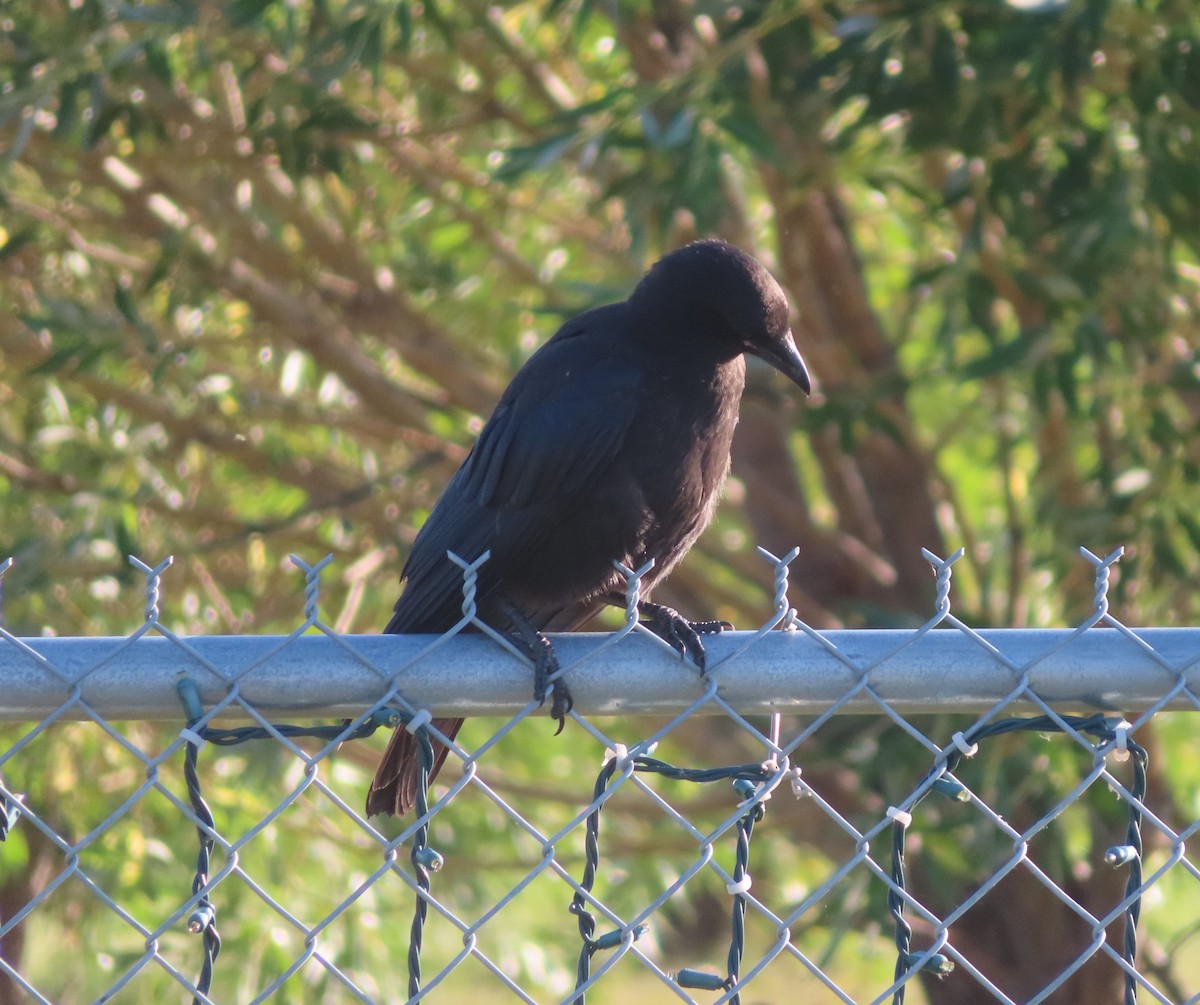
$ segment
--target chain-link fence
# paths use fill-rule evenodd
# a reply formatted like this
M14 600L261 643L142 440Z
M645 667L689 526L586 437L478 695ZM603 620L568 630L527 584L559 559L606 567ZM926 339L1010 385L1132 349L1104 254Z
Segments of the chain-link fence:
M304 621L287 637L179 637L159 617L160 566L134 563L146 577L145 621L127 638L0 638L0 1004L22 1001L493 1001L1200 1002L1200 872L1186 845L1200 826L1200 759L1191 712L1200 711L1200 629L1129 629L1107 609L1109 570L1120 556L1083 554L1095 569L1095 609L1075 629L975 630L951 613L949 561L927 554L938 585L936 611L918 630L820 632L800 622L786 600L789 556L775 559L775 615L759 629L710 637L704 676L636 622L639 574L629 569L628 609L620 631L553 638L574 702L565 735L551 741L519 653L474 616L474 565L465 567L463 621L445 636L341 636L320 621L317 589L324 562L307 567ZM357 741L386 726L414 731L428 771L432 716L485 717L455 741L441 783L404 820L363 819L365 780L378 747Z

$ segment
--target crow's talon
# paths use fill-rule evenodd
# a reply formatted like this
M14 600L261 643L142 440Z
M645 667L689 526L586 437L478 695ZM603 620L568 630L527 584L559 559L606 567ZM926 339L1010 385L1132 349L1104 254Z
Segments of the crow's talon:
M498 605L509 621L509 637L518 650L532 662L534 674L533 699L540 705L544 705L552 680L559 671L559 663L550 641L525 615L514 603L502 597L498 600ZM552 713L560 722L560 731L565 716L570 710L573 704L565 683L556 680L553 684L553 697Z
M723 621L690 622L672 608L649 602L641 602L638 607L643 619L641 623L666 642L683 657L691 660L704 673L706 656L701 634L716 634L734 628L730 623Z
M558 721L558 727L554 735L561 733L565 725L565 718L572 711L574 704L573 698L564 681L560 678L553 683L553 697L551 711L551 716Z

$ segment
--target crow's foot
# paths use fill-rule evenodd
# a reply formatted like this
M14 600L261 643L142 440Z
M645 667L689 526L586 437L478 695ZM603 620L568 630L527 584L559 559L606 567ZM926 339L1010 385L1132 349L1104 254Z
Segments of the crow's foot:
M720 620L691 622L670 607L642 600L638 605L641 623L683 656L690 658L704 673L706 656L701 636L733 629L733 624Z
M559 662L549 639L529 621L516 605L509 602L502 602L501 607L511 626L508 636L520 651L532 661L534 670L534 699L542 705L545 701L548 690L553 689L551 714L558 722L557 736L565 726L565 717L573 709L573 699L565 682L561 677L551 682L552 677L559 672Z

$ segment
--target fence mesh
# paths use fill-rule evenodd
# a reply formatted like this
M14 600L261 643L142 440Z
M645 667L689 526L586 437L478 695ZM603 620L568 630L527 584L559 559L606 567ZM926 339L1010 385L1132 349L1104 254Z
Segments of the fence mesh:
M1186 846L1200 825L1200 762L1189 712L1200 710L1200 630L1127 628L1108 610L1108 576L1120 554L1082 553L1095 572L1094 610L1073 630L1009 633L974 630L951 611L953 562L926 554L938 583L936 611L914 631L821 632L800 621L786 599L789 556L773 557L775 613L757 630L716 637L703 676L636 622L640 570L628 570L628 608L620 631L555 639L576 703L567 733L551 744L513 647L475 617L475 564L464 563L463 619L438 638L341 636L320 620L321 570L294 559L305 577L304 621L287 637L180 638L160 618L160 582L169 565L132 561L146 579L144 623L123 639L23 639L0 633L0 854L0 1002L125 1001L448 1001L921 1002L1200 1002L1200 873ZM490 715L450 744L448 770L407 819L366 820L360 811L375 746L357 742L384 728L412 729L431 767L432 715ZM1147 749L1159 750L1172 769L1156 777ZM1000 950L1023 944L1029 957L1013 962ZM1017 918L1029 933L1000 933Z

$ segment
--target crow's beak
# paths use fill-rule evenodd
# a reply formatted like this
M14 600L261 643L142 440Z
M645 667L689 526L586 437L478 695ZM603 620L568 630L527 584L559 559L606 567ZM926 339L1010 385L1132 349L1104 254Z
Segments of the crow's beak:
M796 346L790 329L781 340L764 345L753 346L753 352L791 380L807 394L811 392L811 381L807 367Z

